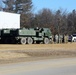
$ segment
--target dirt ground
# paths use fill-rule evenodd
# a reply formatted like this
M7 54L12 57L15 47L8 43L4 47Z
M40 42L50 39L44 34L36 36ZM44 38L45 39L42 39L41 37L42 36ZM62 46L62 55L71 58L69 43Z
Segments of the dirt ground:
M76 43L70 43L66 44L50 44L44 45L46 44L40 44L26 45L12 44L10 45L9 43L8 45L4 44L0 44L0 64L4 64L13 63L22 62L33 61L47 59L51 59L55 58L53 59L58 58L65 58L69 57L67 58L72 57L76 57Z

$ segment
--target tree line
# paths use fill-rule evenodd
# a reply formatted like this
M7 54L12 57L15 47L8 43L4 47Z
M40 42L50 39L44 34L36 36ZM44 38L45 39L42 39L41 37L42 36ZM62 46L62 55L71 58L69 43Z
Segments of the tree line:
M27 27L25 28L30 27L37 27L41 28L45 27L50 28L53 34L59 34L57 33L62 34L69 34L69 35L76 32L76 20L75 22L76 18L76 10L75 9L70 12L66 12L68 11L66 10L59 9L54 11L50 9L46 8L41 9L41 10L34 14L32 10L34 6L32 2L32 0L2 0L5 5L4 9L1 5L0 8L0 10L8 12L18 13L21 14L21 23L20 21L21 29L23 27Z

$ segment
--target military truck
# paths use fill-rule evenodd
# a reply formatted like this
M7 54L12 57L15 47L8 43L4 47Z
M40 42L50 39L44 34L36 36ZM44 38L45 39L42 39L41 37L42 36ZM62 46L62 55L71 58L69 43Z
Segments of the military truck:
M7 43L15 43L28 44L38 43L42 43L46 44L50 43L50 42L52 38L52 34L49 28L40 28L36 27L38 28L28 28L14 29L4 29L0 30L0 34L1 42L4 43L2 42Z
M41 42L45 44L48 44L51 40L51 35L52 37L50 29L46 28L37 28L39 27L33 28L20 28L20 14L9 13L5 12L0 12L0 43L17 43L26 44L41 43Z

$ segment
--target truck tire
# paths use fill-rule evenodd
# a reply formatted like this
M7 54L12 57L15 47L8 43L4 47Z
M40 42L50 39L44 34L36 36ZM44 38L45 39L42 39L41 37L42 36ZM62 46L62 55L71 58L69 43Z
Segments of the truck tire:
M27 43L29 44L33 44L33 39L30 37L27 38Z
M44 38L43 44L44 43L45 44L49 44L50 40L48 38Z
M73 42L76 42L76 39L74 39Z
M26 44L26 38L21 38L20 43L22 44Z

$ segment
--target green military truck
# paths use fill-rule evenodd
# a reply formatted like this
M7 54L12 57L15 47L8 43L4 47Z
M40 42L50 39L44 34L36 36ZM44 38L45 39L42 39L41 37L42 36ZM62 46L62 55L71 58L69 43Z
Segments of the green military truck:
M40 28L36 27L38 28L28 28L14 29L4 29L0 30L0 38L2 43L16 43L27 44L40 43L49 44L50 43L52 38L52 34L49 28Z

